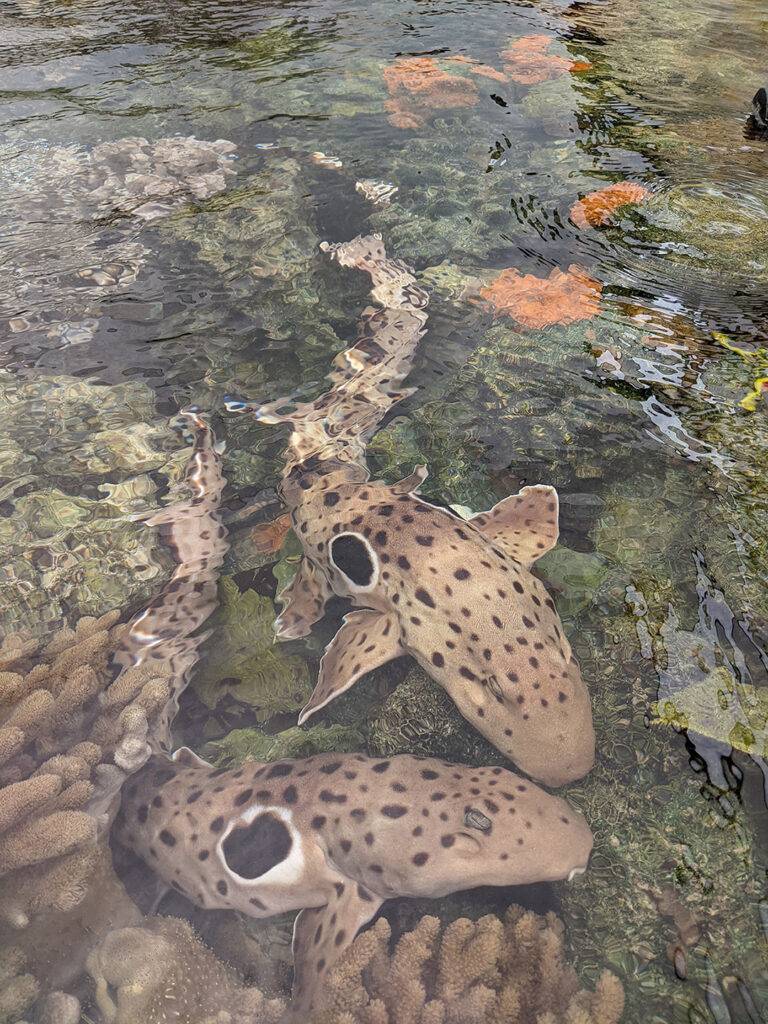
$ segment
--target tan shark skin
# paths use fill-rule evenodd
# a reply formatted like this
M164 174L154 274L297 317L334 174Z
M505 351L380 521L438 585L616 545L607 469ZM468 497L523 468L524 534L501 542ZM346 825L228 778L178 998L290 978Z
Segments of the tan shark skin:
M525 564L551 547L556 537L557 499L551 487L527 488L491 511L468 522L409 493L379 483L341 484L320 477L294 513L294 523L306 551L295 601L289 601L278 621L279 637L303 635L322 611L324 600L330 590L367 610L351 613L323 656L317 687L298 721L303 722L372 669L401 654L410 654L447 691L463 715L497 748L531 776L549 785L559 785L587 774L594 760L594 737L589 697L550 595ZM351 565L340 556L340 540L370 575L368 584L360 586L343 570ZM310 611L299 617L299 598L315 594Z
M250 762L235 770L214 770L184 749L171 761L156 757L125 790L118 836L169 883L202 907L234 909L259 918L300 908L294 931L294 1014L306 1013L327 971L386 900L397 896L436 897L478 885L507 885L565 879L586 869L593 836L581 816L560 799L503 768L473 768L405 755L384 759L332 754L265 764Z
M428 504L414 493L427 474L423 466L395 486L369 481L364 446L387 410L403 396L402 384L426 324L427 296L405 264L388 258L379 235L325 248L341 266L360 268L372 276L372 295L383 308L365 311L360 339L337 358L331 388L319 398L286 412L286 400L251 409L262 422L292 425L281 492L306 555L295 581L279 596L284 608L275 626L279 639L304 637L321 615L330 594L350 598L362 611L350 614L323 658L318 684L300 719L301 723L374 668L401 654L410 654L447 691L465 718L518 766L542 782L557 786L585 775L594 763L594 738L589 697L551 598L529 569L535 559L555 545L558 535L558 502L553 487L527 487L466 523L445 509Z

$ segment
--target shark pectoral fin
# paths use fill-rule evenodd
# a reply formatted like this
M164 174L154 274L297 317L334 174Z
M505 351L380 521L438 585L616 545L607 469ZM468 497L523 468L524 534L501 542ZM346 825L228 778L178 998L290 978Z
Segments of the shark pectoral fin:
M520 492L503 499L490 509L471 518L469 522L519 562L529 565L556 545L559 533L558 520L558 495L553 487L545 485L523 487Z
M343 624L327 648L321 661L318 682L309 701L300 714L298 721L301 725L313 714L352 686L360 677L404 653L401 645L399 624L395 615L367 609L351 612L344 617Z
M282 610L275 622L276 637L281 640L293 639L305 636L310 632L312 626L322 617L327 599L330 595L330 590L322 573L306 558L302 558L299 569L293 580L277 597L282 606Z
M348 948L361 928L377 913L383 901L355 882L336 883L334 896L325 906L301 910L295 921L293 936L294 972L292 1012L309 1011L328 971Z
M428 475L427 467L423 465L417 465L411 474L391 486L391 490L397 494L410 494L416 492Z

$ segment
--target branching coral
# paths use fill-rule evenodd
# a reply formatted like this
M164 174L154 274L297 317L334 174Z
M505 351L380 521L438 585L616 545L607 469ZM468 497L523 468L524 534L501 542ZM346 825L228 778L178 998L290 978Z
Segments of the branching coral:
M442 928L439 919L425 915L413 930L404 934L390 953L390 926L383 918L361 935L331 973L326 984L324 1002L312 1024L617 1024L623 1011L624 993L620 980L608 971L602 973L593 992L581 989L574 969L565 962L563 923L552 913L543 918L513 905L502 920L490 914L475 922L462 918Z
M523 275L513 268L504 269L491 284L480 291L480 295L489 302L501 313L508 315L522 325L533 328L540 328L556 324L567 324L596 316L600 310L601 284L587 275L581 268L571 264L566 273L554 267L547 278L540 278L533 275Z
M244 985L233 971L222 964L200 941L186 922L173 918L151 918L141 927L122 928L110 932L88 958L88 969L95 984L95 999L106 1024L158 1024L171 1020L180 1024L277 1024L286 1009L279 999L270 1000L257 988Z
M590 193L579 200L570 208L570 220L580 228L595 227L609 223L612 213L623 206L640 203L650 195L649 190L639 184L627 181L614 183L602 189Z

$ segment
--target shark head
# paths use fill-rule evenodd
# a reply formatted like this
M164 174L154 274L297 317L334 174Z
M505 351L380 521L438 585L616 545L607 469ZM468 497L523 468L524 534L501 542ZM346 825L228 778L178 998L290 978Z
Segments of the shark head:
M531 776L553 786L584 776L594 761L594 738L589 697L550 595L530 570L535 559L553 546L557 538L557 494L551 487L528 487L467 522L420 499L413 491L425 474L420 470L393 487L373 483L326 488L307 496L294 517L308 556L294 585L280 597L287 604L278 622L278 636L300 636L319 615L330 592L348 598L362 609L349 614L323 657L317 687L299 719L302 723L372 669L397 656L410 653L449 694L464 717L497 748ZM301 608L313 602L302 620Z
M119 836L173 887L204 907L234 909L256 918L300 908L294 934L295 1004L308 1009L326 972L386 899L397 897L435 897L480 885L504 886L566 879L586 869L593 838L582 816L563 801L502 767L471 768L433 759L403 755L389 759L330 754L269 764L249 763L229 771L209 767L184 750L173 762L156 758L126 790Z

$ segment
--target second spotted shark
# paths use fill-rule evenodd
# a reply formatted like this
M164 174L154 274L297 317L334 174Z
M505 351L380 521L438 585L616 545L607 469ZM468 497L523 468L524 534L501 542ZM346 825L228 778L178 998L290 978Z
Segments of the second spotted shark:
M349 614L322 658L318 683L299 720L303 722L376 667L408 653L448 692L462 715L498 749L532 777L557 786L587 774L594 760L594 736L589 696L550 595L531 571L534 561L555 546L558 536L558 498L552 486L529 486L467 521L416 494L427 473L423 467L394 485L370 480L364 447L388 410L410 392L401 388L426 325L428 297L404 262L387 257L380 235L372 235L324 248L339 264L369 273L376 306L364 311L362 332L355 344L337 357L330 389L314 401L296 405L284 400L261 406L232 400L230 410L252 412L263 423L290 423L291 433L280 490L305 553L295 580L279 595L283 608L275 626L279 639L307 636L333 594L350 599L358 609Z

